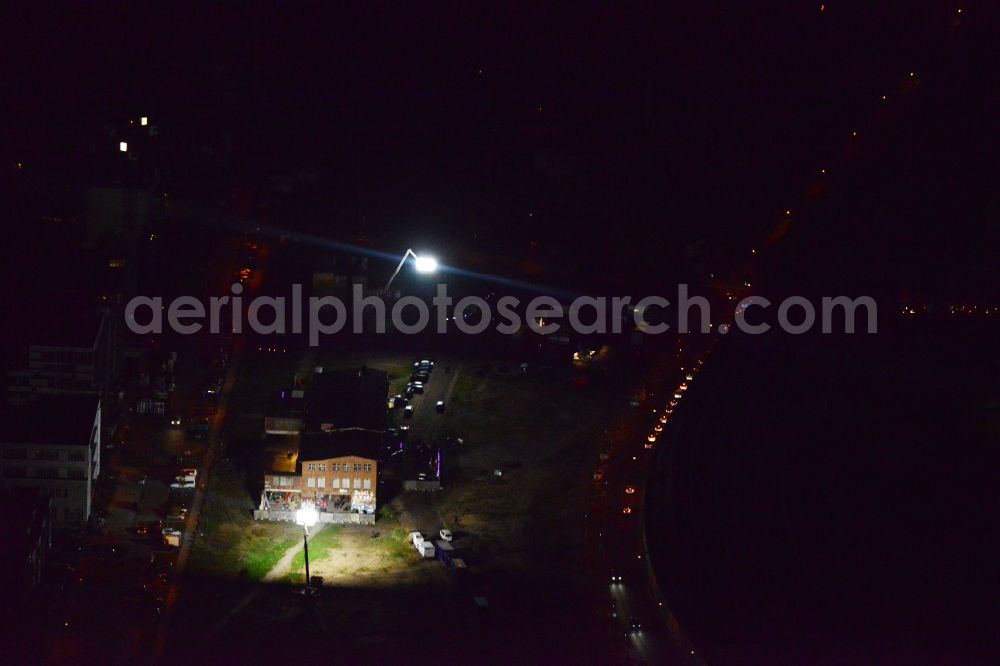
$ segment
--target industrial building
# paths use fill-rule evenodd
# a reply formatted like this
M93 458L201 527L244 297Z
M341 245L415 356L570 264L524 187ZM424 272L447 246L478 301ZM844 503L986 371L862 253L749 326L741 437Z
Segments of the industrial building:
M378 462L385 433L388 380L386 373L362 366L356 370L314 373L301 397L288 395L289 412L281 414L275 411L265 419L268 437L286 436L289 450L282 464L265 474L258 508L254 513L255 519L294 521L296 511L304 501L313 502L319 512L321 522L372 524L377 506Z

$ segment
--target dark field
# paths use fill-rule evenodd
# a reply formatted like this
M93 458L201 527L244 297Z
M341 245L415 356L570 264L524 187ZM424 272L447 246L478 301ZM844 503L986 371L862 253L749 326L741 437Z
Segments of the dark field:
M996 663L995 606L997 580L978 573L993 570L998 555L992 537L997 520L995 450L1000 421L996 332L953 325L944 330L931 323L880 331L880 335L796 339L783 334L724 340L677 419L674 437L659 460L660 481L652 486L648 527L655 563L673 609L711 664L836 663Z

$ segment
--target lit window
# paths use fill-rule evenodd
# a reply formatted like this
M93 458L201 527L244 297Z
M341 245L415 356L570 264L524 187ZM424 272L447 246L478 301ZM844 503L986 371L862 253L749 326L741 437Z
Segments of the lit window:
M120 141L119 148L120 152L127 152L128 148L128 146L127 142L122 141L121 143Z
M148 117L144 117L146 116L140 118L140 122L141 126L145 126L148 125Z
M315 487L316 483L316 481L315 477L309 477L307 480L307 486L311 488Z
M325 477L319 477L317 480L317 486L320 488L325 488L326 483L325 485L326 480Z
M333 477L331 480L331 488L339 488L340 486L340 481L339 477Z
M371 480L369 479L364 479L363 485L364 489L368 490L371 489Z

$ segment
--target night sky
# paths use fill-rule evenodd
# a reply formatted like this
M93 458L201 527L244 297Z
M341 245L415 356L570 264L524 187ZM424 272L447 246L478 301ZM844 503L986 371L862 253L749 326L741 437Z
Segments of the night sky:
M686 244L701 242L696 270L731 266L774 228L786 208L808 209L821 226L879 227L889 215L892 228L917 230L916 241L938 249L937 239L922 237L928 205L953 210L956 226L975 225L991 204L984 199L993 133L985 132L997 99L991 16L972 7L959 23L950 2L893 3L874 9L834 2L821 9L818 3L655 5L623 7L498 5L482 10L356 5L322 14L309 10L282 15L260 8L190 8L188 12L76 7L52 15L9 9L4 46L15 67L4 83L11 105L3 131L8 159L61 167L81 150L86 128L146 112L181 145L171 157L183 166L163 187L197 196L228 189L233 199L268 202L270 221L291 228L355 229L389 237L405 226L408 234L434 239L458 235L467 250L532 259L524 241L535 240L547 271L555 274L567 247L587 255L613 284L691 276ZM268 178L302 171L320 174L309 200L284 205L268 200ZM918 279L927 256L917 251L898 257L905 279ZM836 181L822 205L807 195L825 166ZM849 180L866 167L882 184L859 194ZM923 192L928 182L939 184L928 201L901 200L900 193ZM227 166L198 164L207 149ZM958 256L980 239L956 237ZM895 240L877 232L879 253ZM874 209L858 196L879 199Z

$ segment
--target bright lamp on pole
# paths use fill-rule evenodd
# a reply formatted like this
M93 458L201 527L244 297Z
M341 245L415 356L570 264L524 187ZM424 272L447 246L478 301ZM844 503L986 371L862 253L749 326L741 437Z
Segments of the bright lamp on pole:
M438 264L434 257L427 255L417 255L413 250L408 248L386 284L384 290L388 291L393 281L398 274L408 258L413 257L416 271L424 274L436 272Z
M296 522L303 527L303 551L306 577L305 582L305 593L308 594L316 592L311 585L311 580L308 549L308 529L317 523L319 516L314 504L310 502L303 501L296 513Z
M307 530L318 522L318 513L313 504L309 503L303 502L302 506L296 511L296 522Z
M415 256L415 269L421 273L434 273L437 269L437 261L434 257L423 255L425 256Z

